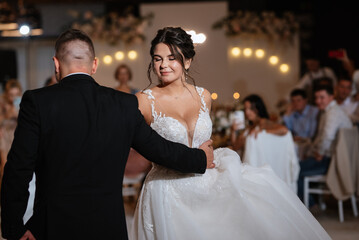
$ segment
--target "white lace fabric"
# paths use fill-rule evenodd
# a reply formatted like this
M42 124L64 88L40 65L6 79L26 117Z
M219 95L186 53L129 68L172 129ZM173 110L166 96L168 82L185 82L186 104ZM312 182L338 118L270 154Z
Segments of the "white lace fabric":
M201 102L201 106L199 110L198 117L196 122L192 139L192 143L189 143L188 129L178 120L172 117L168 116L164 113L160 112L156 112L155 105L155 98L152 93L151 89L144 90L143 93L145 93L151 101L151 104L153 121L151 124L152 128L163 137L169 140L180 143L190 147L197 148L204 142L210 139L212 131L212 124L209 113L209 110L206 105L203 94L204 89L196 86L196 90L200 96Z

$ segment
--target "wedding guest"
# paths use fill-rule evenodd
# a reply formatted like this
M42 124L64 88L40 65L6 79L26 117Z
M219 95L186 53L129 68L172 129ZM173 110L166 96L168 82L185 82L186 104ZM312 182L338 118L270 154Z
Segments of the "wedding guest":
M0 98L0 184L3 173L4 166L7 160L7 155L11 146L14 136L14 132L16 128L17 124L18 111L19 107L20 99L21 101L22 88L20 84L17 80L10 80L6 82L4 94Z
M349 58L348 54L346 49L340 49L336 50L339 51L341 53L337 59L342 62L343 69L345 70L348 76L349 77L347 78L352 80L352 90L351 94L354 95L355 95L357 101L359 101L359 92L358 94L359 88L359 69L356 69L355 67L355 63L353 59Z
M352 124L349 118L337 104L334 98L332 86L324 84L315 89L315 99L317 107L320 111L320 115L317 132L312 145L308 158L300 162L300 172L298 182L298 195L303 201L303 193L304 177L321 174L325 174L327 171L330 163L330 159L334 148L335 138L339 129L342 128L351 128ZM312 196L310 196L309 202L309 206L313 208L316 203Z
M264 130L268 133L281 136L285 135L289 130L283 125L274 122L269 119L269 115L267 111L266 107L261 97L257 95L253 94L246 97L243 101L244 104L245 118L248 119L248 124L245 131L244 131L239 135L236 134L237 130L235 124L232 125L231 140L232 146L234 150L244 150L245 141L246 135L252 135L256 136L260 132Z
M116 69L114 76L116 80L119 84L116 88L117 90L128 93L134 94L138 92L139 90L130 86L129 83L132 79L132 72L128 65L124 64L120 64Z
M341 78L339 80L335 90L336 90L335 95L335 99L337 103L342 109L349 117L352 121L354 123L355 123L359 122L359 101L358 101L351 95L352 91L352 87L353 85L351 80L346 78Z
M290 93L291 104L287 110L285 115L283 117L283 121L286 126L292 133L295 140L299 140L303 139L312 138L316 129L317 121L318 108L309 104L308 105L308 100L306 92L302 89L295 89Z
M317 84L318 86L318 82L317 79L325 77L327 77L326 79L334 88L335 84L336 86L337 78L334 72L331 68L327 67L322 67L320 63L320 61L318 57L314 55L312 55L307 57L305 61L306 67L306 72L301 78L299 82L294 88L296 88L305 89L307 93L308 97L310 103L314 103L313 88L314 90Z

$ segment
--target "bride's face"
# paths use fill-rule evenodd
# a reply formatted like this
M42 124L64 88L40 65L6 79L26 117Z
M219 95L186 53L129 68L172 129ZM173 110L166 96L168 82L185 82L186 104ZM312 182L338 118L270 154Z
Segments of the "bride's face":
M176 59L174 55L171 53L170 49L167 45L163 43L160 43L156 45L154 52L153 60L154 68L155 73L159 79L163 84L167 84L176 81L180 81L185 78L184 77L183 67L182 66L178 59ZM190 61L186 60L185 63L185 68L188 69L189 67Z

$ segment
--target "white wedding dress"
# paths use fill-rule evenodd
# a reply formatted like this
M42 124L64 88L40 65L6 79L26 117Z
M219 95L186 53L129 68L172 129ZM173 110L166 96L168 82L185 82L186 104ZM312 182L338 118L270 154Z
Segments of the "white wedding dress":
M214 151L214 161L217 166L213 169L207 169L206 174L185 174L154 164L152 169L148 174L144 183L138 202L129 236L130 240L218 240L237 239L252 240L271 239L275 240L302 239L329 239L331 238L288 186L274 174L270 167L257 168L242 164L240 158L237 153L227 148L221 148ZM155 111L155 100L150 89L145 91L152 103L152 112L154 120L151 127L166 139L184 144L196 148L211 137L212 124L209 113L202 95L203 89L197 87L197 91L201 97L202 103L193 136L192 145L188 141L187 129L177 120Z

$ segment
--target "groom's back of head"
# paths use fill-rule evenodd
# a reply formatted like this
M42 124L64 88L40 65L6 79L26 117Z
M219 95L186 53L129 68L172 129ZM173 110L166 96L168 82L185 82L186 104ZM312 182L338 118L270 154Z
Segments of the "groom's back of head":
M55 45L55 57L63 64L75 66L73 65L91 65L95 57L95 52L93 43L89 36L88 36L83 32L79 30L75 29L69 29L61 34L58 38Z

